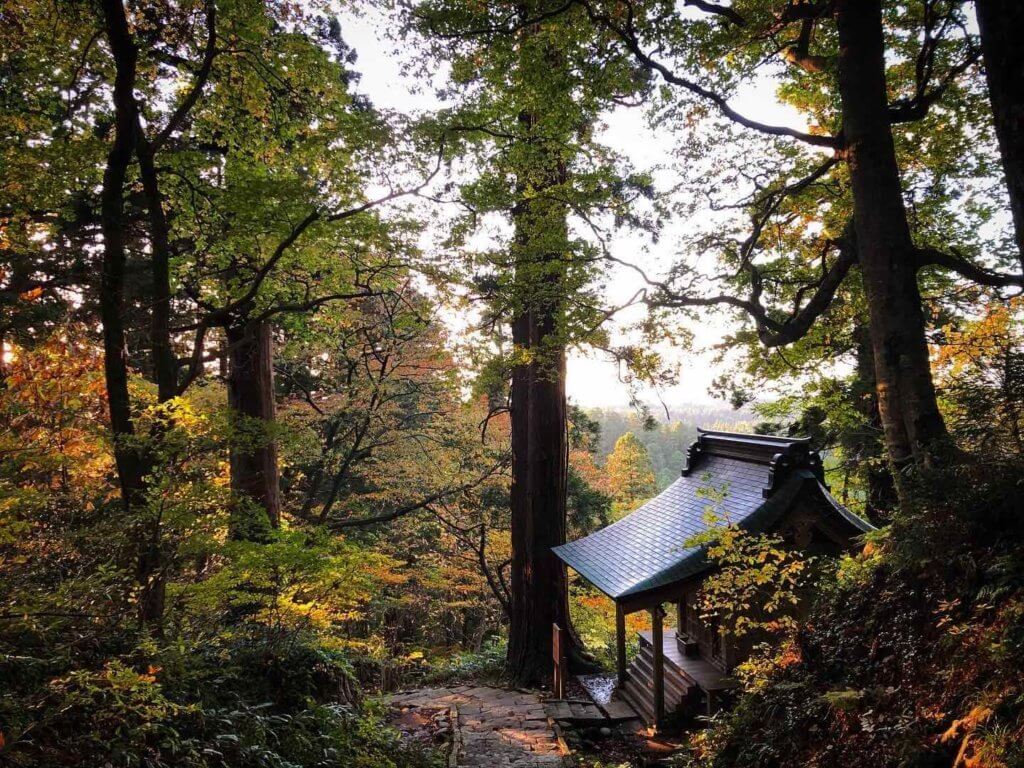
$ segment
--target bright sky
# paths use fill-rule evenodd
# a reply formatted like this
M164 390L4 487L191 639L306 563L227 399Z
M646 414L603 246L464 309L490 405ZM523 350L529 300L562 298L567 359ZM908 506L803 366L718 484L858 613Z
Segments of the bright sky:
M359 55L354 68L362 75L358 88L378 107L405 112L434 110L440 105L431 87L418 88L402 73L400 62L392 53L393 43L386 39L381 18L372 11L360 17L343 16L343 36ZM690 329L694 335L695 352L685 353L677 349L662 350L669 361L679 365L678 384L660 392L642 391L642 399L657 407L661 401L670 405L716 403L707 392L710 383L721 371L713 364L710 348L719 341L726 327L724 318L709 312L706 318ZM642 109L618 108L606 117L603 141L625 155L637 169L648 169L657 164L668 162L674 137L650 130ZM617 367L602 355L573 352L568 361L568 393L573 401L586 407L626 406L629 401L628 387L619 380ZM614 254L657 275L677 257L672 231L687 227L685 221L671 222L658 244L646 250L625 236L613 241ZM770 91L762 88L763 93L752 91L736 101L740 109L764 119L779 121L798 126L801 121L774 100ZM609 302L622 304L631 297L642 284L638 274L624 268L616 268L607 277ZM618 327L640 318L644 310L636 308L615 318Z

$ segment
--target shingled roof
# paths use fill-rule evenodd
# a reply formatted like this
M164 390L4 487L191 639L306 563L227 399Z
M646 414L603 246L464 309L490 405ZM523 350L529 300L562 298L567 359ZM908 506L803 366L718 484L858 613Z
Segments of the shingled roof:
M695 576L709 566L703 547L684 547L685 542L707 529L706 512L712 506L717 516L751 531L766 532L792 506L802 492L818 493L826 503L820 507L852 535L872 530L870 525L847 510L827 492L820 456L810 449L808 438L788 438L698 430L700 436L690 447L681 477L655 498L617 522L586 537L555 548L558 557L612 599L628 598ZM709 491L725 493L721 500L709 498Z

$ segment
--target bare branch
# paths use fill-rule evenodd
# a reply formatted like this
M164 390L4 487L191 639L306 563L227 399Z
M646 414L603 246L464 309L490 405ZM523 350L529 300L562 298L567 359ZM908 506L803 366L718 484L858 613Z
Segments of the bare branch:
M328 528L335 530L373 525L394 520L414 512L429 508L431 505L455 495L469 491L480 485L499 471L507 464L507 460L502 460L491 467L480 476L471 481L455 487L442 490L429 495L417 501L402 506L388 512L367 517L331 521L327 523Z
M633 23L633 5L627 4L626 24L617 23L611 16L596 9L590 0L580 0L591 20L616 34L638 61L646 68L661 75L666 82L680 87L714 104L724 116L740 125L765 134L796 139L811 145L838 149L842 147L842 139L836 136L812 134L783 126L769 125L746 117L732 108L724 97L692 80L677 74L644 51Z
M992 287L1017 287L1024 288L1024 274L1010 274L998 272L979 266L962 254L954 250L942 251L932 248L922 248L917 251L919 266L938 266L954 272L980 285Z
M790 315L781 321L773 318L766 307L760 301L760 274L752 264L748 266L753 286L750 297L745 299L725 294L710 296L692 296L671 292L666 293L663 286L661 294L651 301L658 306L675 307L731 306L743 311L753 319L757 327L758 337L763 345L770 348L788 345L804 337L817 319L827 310L843 280L857 261L857 251L849 227L847 234L839 243L839 256L831 266L824 270L819 280L813 284L814 292L805 305L795 308ZM807 287L801 290L806 293Z

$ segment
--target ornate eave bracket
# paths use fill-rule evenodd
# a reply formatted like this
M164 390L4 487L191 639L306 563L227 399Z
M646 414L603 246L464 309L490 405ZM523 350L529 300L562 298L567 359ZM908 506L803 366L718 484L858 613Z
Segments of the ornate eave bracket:
M704 447L702 441L702 436L698 436L698 439L689 446L686 452L685 463L681 471L681 475L685 477L692 473L700 459L704 454Z

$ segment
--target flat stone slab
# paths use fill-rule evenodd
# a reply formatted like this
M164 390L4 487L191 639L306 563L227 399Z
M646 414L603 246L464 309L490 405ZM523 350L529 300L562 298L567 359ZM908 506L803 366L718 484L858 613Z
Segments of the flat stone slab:
M420 689L396 693L386 698L390 704L399 708L454 709L457 714L453 727L458 730L455 740L457 752L451 765L468 768L559 768L565 765L562 749L548 718L544 704L536 693L517 689L509 690L484 686L457 686Z
M617 721L622 721L634 719L638 719L638 715L631 706L616 695L614 695L608 703L604 705L604 709L610 719Z
M612 726L618 722L636 719L637 715L630 705L614 697L607 705L598 705L588 701L576 700L550 700L546 702L545 707L548 716L555 721L575 726L589 727L598 726Z

